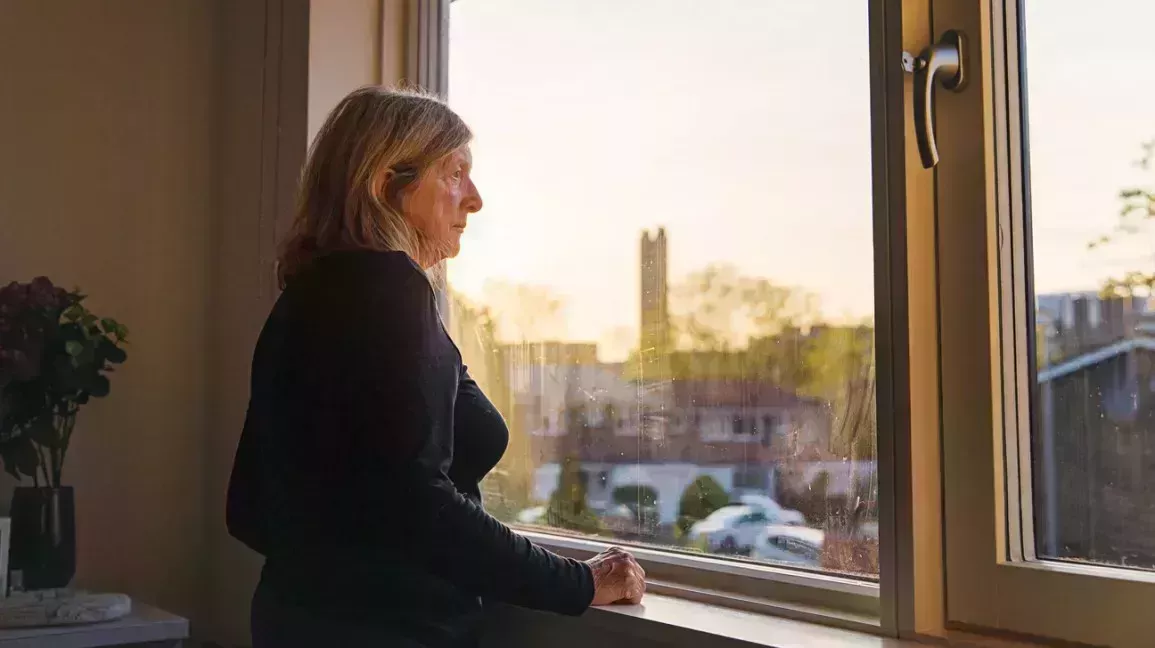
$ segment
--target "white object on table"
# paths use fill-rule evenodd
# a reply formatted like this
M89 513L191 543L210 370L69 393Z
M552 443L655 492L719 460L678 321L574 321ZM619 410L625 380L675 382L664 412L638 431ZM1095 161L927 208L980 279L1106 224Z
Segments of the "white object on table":
M139 646L171 648L178 648L189 635L189 625L186 619L137 602L131 614L117 620L85 625L62 625L34 628L0 629L0 648L101 648L113 646Z
M0 628L12 628L80 624L114 620L125 616L131 612L131 599L125 594L90 593L82 590L60 589L50 589L25 592L17 592L0 601Z

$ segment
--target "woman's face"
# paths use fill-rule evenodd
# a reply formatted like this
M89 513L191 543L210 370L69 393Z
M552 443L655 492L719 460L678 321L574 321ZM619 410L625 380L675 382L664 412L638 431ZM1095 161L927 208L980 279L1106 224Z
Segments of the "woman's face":
M466 226L469 214L479 211L483 204L479 193L470 176L472 159L469 147L463 146L432 165L402 196L402 212L409 221L424 237L430 258L418 260L426 269L447 258L454 258L460 250L460 240Z

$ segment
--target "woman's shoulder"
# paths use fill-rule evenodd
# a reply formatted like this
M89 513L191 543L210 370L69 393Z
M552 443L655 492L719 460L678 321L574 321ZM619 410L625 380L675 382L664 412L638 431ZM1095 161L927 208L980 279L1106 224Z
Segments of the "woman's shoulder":
M396 334L406 333L409 337L420 336L438 322L435 292L427 275L409 256L401 252L358 250L333 252L315 260L285 288L292 317L314 321L337 320L347 322L342 326L353 327L352 321L371 327L386 327Z
M297 293L331 295L338 292L363 297L370 295L380 298L424 299L433 295L432 286L425 272L406 253L390 251L356 250L331 252L316 259L286 286L287 290Z
M425 273L411 257L403 252L362 249L363 250L345 250L332 252L317 259L314 263L319 270L364 276L368 278L379 278L383 276L408 280L425 277Z

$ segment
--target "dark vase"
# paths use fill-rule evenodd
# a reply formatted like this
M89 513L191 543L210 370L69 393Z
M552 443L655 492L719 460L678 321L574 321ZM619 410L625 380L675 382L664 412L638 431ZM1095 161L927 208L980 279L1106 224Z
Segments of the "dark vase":
M27 590L67 587L75 574L76 556L73 487L51 488L17 487L14 492L11 509L10 569L22 571L23 587Z

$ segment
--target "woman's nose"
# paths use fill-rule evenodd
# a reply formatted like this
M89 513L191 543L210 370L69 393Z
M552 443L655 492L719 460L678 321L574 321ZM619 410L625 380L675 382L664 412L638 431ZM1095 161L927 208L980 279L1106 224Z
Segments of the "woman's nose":
M469 192L466 197L464 207L471 213L475 213L481 210L483 206L483 201L475 184L470 179Z

